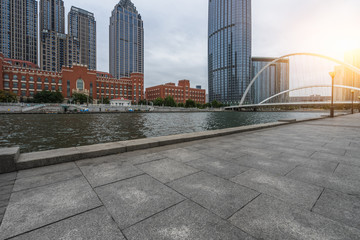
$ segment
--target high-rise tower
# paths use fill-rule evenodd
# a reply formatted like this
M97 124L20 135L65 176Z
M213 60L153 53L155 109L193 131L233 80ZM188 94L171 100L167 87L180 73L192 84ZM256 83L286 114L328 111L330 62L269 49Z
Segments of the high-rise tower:
M109 50L110 73L117 78L126 77L130 77L130 74L134 72L140 73L144 73L144 35L143 22L141 17L133 3L129 0L121 0L115 7L110 18L109 35Z
M209 0L208 40L208 73L209 101L217 100L229 104L235 104L239 102L250 81L251 71L251 0Z
M37 13L37 1L33 0L1 0L0 9L0 50L4 55L4 57L32 62L36 64L38 63L37 46L37 38L38 40L37 31L38 22Z
M96 22L94 16L94 14L85 10L72 6L70 11L68 15L68 27L69 35L77 39L79 42L80 64L87 65L89 69L96 70Z
M57 72L61 71L62 66L67 65L65 60L66 58L66 52L67 38L65 34L65 25L64 8L64 4L63 0L40 0L40 65L42 70Z

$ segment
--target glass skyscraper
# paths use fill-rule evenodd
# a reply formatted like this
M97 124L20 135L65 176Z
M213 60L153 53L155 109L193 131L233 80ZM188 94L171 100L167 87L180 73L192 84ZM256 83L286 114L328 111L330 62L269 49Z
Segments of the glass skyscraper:
M208 73L209 101L217 100L229 104L238 104L250 81L251 75L251 0L209 0L208 40Z
M37 35L38 32L37 1L33 0L1 0L0 9L0 52L2 52L6 58L10 58L32 62L36 64L38 63L38 56L37 52L38 48Z
M115 7L110 18L109 35L109 50L110 74L117 78L126 77L130 77L130 74L135 72L140 73L144 73L144 35L143 22L141 17L133 3L129 0L121 0Z

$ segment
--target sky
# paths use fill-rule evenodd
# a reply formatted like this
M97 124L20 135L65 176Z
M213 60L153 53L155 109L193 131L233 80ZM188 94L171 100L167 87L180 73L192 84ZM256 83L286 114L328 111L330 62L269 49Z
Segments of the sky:
M342 60L345 52L354 49L360 48L360 0L252 0L252 56L271 57L279 57L290 53L301 52L312 52L326 55ZM141 15L144 22L145 44L145 87L153 86L170 82L176 82L182 79L189 79L192 87L200 85L207 90L207 40L208 0L132 0ZM64 0L66 17L72 5L94 13L97 23L97 70L109 72L109 19L114 6L119 2L116 0Z

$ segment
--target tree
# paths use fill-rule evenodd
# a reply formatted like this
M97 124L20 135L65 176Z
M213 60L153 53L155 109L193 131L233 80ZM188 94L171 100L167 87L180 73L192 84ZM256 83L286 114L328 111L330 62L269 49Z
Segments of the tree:
M147 100L143 99L144 100L139 100L138 103L138 105L142 105L140 104L145 105L147 104Z
M107 97L103 97L105 98L101 98L100 101L101 104L110 104L110 99Z
M184 103L178 103L177 106L180 107L185 107Z
M185 107L188 108L195 108L196 106L196 105L195 101L194 101L190 99L188 99L187 101L186 99Z
M0 90L0 102L8 102L13 103L11 102L16 102L17 98L16 94L13 93L8 91Z
M196 106L198 109L203 109L203 105L199 103L197 103Z
M77 93L73 93L72 98L73 98L73 102L76 103L84 104L85 103L92 103L93 100L92 97L85 94Z
M154 105L157 106L162 106L164 103L164 99L163 99L159 97L160 98L156 98L154 101Z
M214 100L211 102L211 106L214 108L220 108L224 106L222 103L217 101L218 100Z
M210 103L207 103L203 105L203 109L205 109L210 107Z
M62 103L64 99L64 98L61 92L58 91L54 92L43 90L43 91L36 93L33 99L35 103Z
M167 96L164 100L164 106L175 107L176 107L176 103L173 97L171 96Z

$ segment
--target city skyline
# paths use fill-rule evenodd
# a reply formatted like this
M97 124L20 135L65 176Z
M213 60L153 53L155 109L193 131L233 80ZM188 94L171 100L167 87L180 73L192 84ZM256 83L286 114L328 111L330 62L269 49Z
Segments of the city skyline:
M360 20L358 13L360 9L360 2L353 0L338 1L334 0L319 0L315 2L311 0L296 0L292 1L284 0L252 0L253 30L252 57L277 57L293 52L316 52L343 59L345 51L360 47L360 32L351 30L351 27L343 28L343 24L354 27ZM150 2L146 0L133 0L144 21L145 35L145 86L151 86L165 82L183 79L190 79L194 85L200 85L207 89L208 74L207 61L207 39L208 1L193 1L189 0L177 1L155 0ZM108 71L108 26L113 6L120 1L104 0L100 2L83 0L66 0L65 5L67 13L72 5L86 9L94 13L98 23L98 69L102 71ZM299 40L307 34L312 34L313 38L306 38L304 42ZM340 50L331 51L332 46ZM319 29L324 25L325 29Z
M285 0L275 0L270 2L263 0L252 0L253 28L252 57L276 57L293 52L314 52L323 54L343 60L345 51L353 49L360 48L360 32L353 30L360 18L357 13L360 8L360 3L355 0L335 1L320 0L316 2L309 0L295 0L290 2ZM150 2L143 0L134 0L133 2L141 13L145 23L145 66L146 86L155 85L162 82L175 81L182 79L190 79L196 85L200 85L208 90L207 47L207 21L208 2L184 0L171 3L161 0ZM100 2L80 0L65 0L65 16L70 10L71 6L82 8L93 13L97 20L97 54L98 70L109 73L109 51L108 26L112 7L120 1L105 0ZM171 11L175 7L178 11Z

